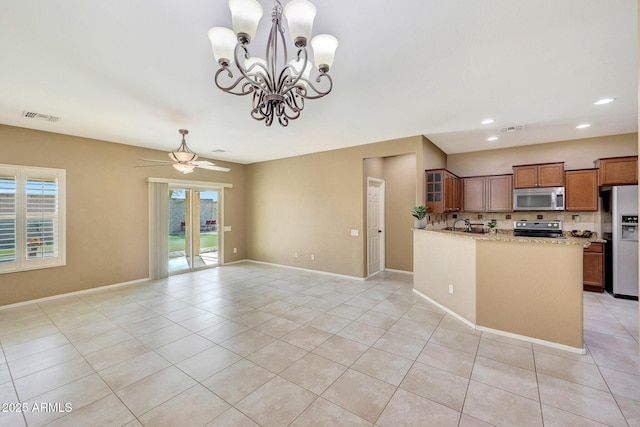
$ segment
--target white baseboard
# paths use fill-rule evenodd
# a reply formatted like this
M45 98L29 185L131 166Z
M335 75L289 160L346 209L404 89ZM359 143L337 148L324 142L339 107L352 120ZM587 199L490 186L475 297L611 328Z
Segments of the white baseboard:
M578 348L526 336L495 329L479 326L463 317L415 289L414 288L413 292L437 307L474 329L483 332L488 332L493 334L541 345L553 348L583 355L587 353L585 348Z
M22 306L34 303L44 302L67 297L72 296L91 293L115 288L130 286L136 284L142 283L151 280L148 278L139 279L110 285L101 286L93 288L77 291L31 300L21 302L2 306L0 306L0 310L3 310Z
M348 279L360 280L364 281L366 278L354 276L346 275L318 270L292 266L280 264L261 261L251 260L249 259L245 262L250 262L259 264L268 265L290 269L321 274L326 275Z
M385 268L385 270L383 271L389 272L405 274L411 275L415 274L411 271L409 271L393 269Z
M476 329L476 324L470 321L453 311L427 296L414 288L413 291L415 293L432 304L436 306L450 315L454 317L458 320L464 323L471 328Z

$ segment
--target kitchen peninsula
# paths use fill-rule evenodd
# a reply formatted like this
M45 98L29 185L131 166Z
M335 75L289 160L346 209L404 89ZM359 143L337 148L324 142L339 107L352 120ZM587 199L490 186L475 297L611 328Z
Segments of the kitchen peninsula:
M479 329L514 336L576 352L583 352L583 248L589 243L584 239L541 239L499 234L495 235L475 234L443 230L414 230L414 290Z

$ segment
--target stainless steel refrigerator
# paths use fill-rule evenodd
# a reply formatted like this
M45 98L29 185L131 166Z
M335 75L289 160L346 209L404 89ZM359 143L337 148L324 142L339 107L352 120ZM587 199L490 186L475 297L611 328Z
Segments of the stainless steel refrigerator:
M638 299L638 185L630 186L616 186L611 188L610 200L611 242L610 247L612 252L611 263L612 276L611 291L615 297Z

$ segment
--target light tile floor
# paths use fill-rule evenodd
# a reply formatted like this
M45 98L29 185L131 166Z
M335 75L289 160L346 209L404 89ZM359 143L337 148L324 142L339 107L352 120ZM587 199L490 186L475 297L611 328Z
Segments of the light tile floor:
M638 303L590 293L584 294L586 355L582 356L473 330L412 294L412 275L386 272L364 281L251 263L245 263L171 277L166 280L106 290L0 310L0 425L5 426L289 426L578 426L640 426L640 366L638 348Z

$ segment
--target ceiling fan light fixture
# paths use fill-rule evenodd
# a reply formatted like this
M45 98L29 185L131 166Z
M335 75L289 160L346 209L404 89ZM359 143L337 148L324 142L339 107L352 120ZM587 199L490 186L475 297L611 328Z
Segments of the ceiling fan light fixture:
M169 153L168 154L171 159L177 162L183 163L193 161L198 158L197 154L191 151L186 144L185 135L188 134L188 130L184 129L179 129L179 132L182 136L182 140L180 145L178 149Z
M175 169L185 174L190 173L192 173L195 167L195 166L189 164L177 163L172 165Z
M173 160L179 162L187 162L195 160L197 158L197 154L189 152L183 151L174 151L169 153L169 157Z

